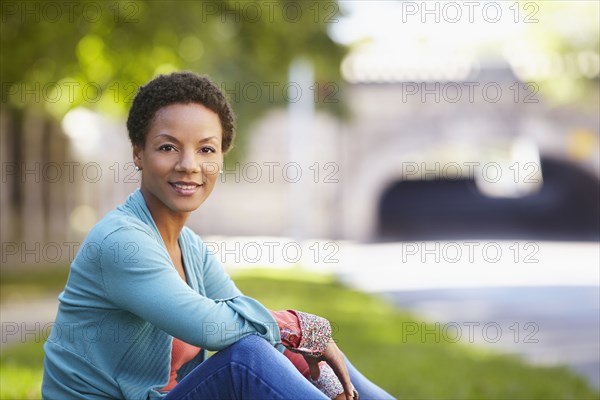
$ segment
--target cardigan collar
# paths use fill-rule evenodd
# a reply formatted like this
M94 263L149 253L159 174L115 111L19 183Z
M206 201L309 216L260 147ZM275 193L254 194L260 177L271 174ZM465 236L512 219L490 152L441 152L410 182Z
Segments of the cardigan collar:
M140 189L139 188L132 192L128 197L124 204L117 208L129 214L136 217L149 227L152 235L162 246L166 252L166 246L158 229ZM192 268L193 260L190 256L190 246L183 233L183 228L178 239L181 249L184 262L184 269L188 279L188 284L197 291L204 295L204 288L197 281L198 277Z
M132 192L128 197L125 203L118 208L120 208L127 213L136 217L151 228L152 233L156 240L166 248L166 246L155 222L147 206L146 202L140 189L139 188Z

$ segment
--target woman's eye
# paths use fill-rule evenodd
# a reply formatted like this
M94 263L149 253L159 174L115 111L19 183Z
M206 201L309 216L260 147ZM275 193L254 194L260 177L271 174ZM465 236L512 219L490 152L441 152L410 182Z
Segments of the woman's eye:
M166 144L159 147L159 150L164 151L171 151L175 150L175 148L174 146L169 144Z
M215 149L211 147L203 147L202 149L201 147L201 152L206 153L214 153L215 151Z

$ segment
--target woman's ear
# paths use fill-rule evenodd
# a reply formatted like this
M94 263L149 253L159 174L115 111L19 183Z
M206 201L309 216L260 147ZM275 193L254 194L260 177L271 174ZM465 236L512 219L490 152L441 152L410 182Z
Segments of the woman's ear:
M133 145L133 159L134 163L137 168L142 169L142 159L141 155L143 150L141 146L137 145Z

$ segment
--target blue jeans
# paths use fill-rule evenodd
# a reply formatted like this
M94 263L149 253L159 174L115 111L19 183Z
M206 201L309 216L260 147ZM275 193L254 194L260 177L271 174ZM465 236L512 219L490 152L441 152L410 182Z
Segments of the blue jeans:
M276 399L297 399L306 400L328 399L325 395L313 386L305 377L300 374L289 360L266 341L258 336L252 335L243 338L234 344L210 357L197 367L171 390L164 400L235 399L255 399L259 400ZM393 399L393 397L371 382L356 370L346 358L347 366L351 380L361 400Z

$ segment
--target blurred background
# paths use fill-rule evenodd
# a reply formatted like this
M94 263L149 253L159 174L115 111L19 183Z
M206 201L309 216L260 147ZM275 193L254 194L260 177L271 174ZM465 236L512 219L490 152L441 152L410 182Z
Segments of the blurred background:
M232 272L265 267L291 270L287 274L328 274L355 290L379 295L399 310L412 312L435 331L497 352L514 354L531 366L567 365L584 379L544 393L544 387L562 379L543 369L533 388L503 386L496 391L465 391L439 384L438 398L479 397L595 397L600 386L600 150L599 141L600 9L597 1L427 1L334 1L212 2L78 1L72 2L4 1L1 5L0 70L2 102L0 108L2 280L2 349L23 341L23 332L53 320L57 293L39 290L40 278L61 288L70 262L89 229L139 186L124 122L136 89L158 74L187 70L207 75L226 92L238 117L236 141L214 194L188 221ZM426 397L432 395L397 369L387 388L398 397ZM433 339L403 322L391 327L400 353L407 333L426 345ZM453 367L437 359L428 363L445 370ZM7 369L28 373L3 361L3 380ZM461 375L455 379L477 386L475 380Z

